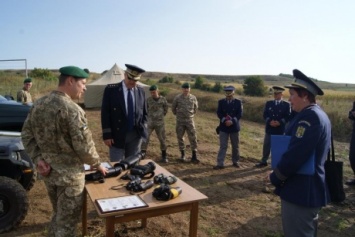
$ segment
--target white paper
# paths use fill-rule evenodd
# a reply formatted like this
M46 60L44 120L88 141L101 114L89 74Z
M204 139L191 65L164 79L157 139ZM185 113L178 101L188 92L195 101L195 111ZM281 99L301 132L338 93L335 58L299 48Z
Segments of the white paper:
M96 200L102 211L103 212L117 211L120 210L130 209L147 206L147 205L139 196L135 195L129 195L131 196L115 197L117 198L102 199Z
M110 163L106 162L103 162L100 164L106 168L112 168L112 165ZM90 165L86 164L84 164L85 171L89 171L90 169Z

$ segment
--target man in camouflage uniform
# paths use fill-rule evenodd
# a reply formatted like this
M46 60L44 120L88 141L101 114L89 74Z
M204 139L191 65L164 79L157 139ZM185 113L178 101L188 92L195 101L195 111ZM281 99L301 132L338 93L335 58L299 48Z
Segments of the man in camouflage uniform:
M107 169L100 165L100 159L92 139L92 135L88 127L85 112L73 100L79 99L81 94L86 90L85 86L88 73L77 67L69 66L60 68L59 84L58 88L35 102L24 124L22 132L22 141L27 152L37 166L37 171L43 178L53 209L52 217L48 231L48 236L63 237L67 237L76 236L76 225L80 218L83 202L83 191L85 183L85 178L84 163L91 165L92 168L98 168L105 176Z
M29 92L32 86L32 80L31 78L28 78L24 79L24 83L22 90L18 91L17 96L17 101L23 103L31 103L33 102L32 99L30 92Z
M141 148L142 152L146 152L150 137L151 133L155 130L155 131L160 142L160 146L162 157L161 162L168 163L166 152L167 147L166 142L165 128L164 117L168 111L168 105L167 101L164 96L159 95L159 90L156 85L152 85L149 89L152 96L147 99L148 123L148 136L146 142L142 143Z
M192 151L192 155L191 162L194 163L198 163L200 162L197 158L196 154L197 150L197 139L195 127L193 118L197 111L198 107L198 103L196 97L190 93L190 84L185 82L182 86L182 94L177 95L173 100L172 109L173 114L176 115L176 130L179 148L181 153L181 162L186 160L185 155L185 151L184 136L186 130Z

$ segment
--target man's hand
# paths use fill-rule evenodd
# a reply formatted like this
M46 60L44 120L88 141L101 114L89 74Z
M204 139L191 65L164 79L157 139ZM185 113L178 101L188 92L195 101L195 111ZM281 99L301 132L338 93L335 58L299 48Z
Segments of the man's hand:
M225 120L225 125L228 127L234 124L233 123L231 120L227 120L226 122Z
M98 166L97 170L98 170L105 176L108 170L107 168L101 165L99 166Z
M270 126L275 127L276 127L280 126L280 122L279 122L276 120L271 120L270 122Z
M37 164L37 171L40 175L45 177L48 176L51 170L51 168L49 164L43 160L39 160Z
M113 143L114 145L114 140L112 139L107 139L105 140L104 141L105 145L108 145L106 146L111 147L112 145Z

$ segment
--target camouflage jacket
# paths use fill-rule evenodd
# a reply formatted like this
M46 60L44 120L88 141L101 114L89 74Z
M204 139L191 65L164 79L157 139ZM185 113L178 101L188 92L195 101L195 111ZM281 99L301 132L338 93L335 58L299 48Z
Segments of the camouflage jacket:
M166 98L162 96L159 96L158 100L156 100L151 97L148 98L147 101L148 121L151 122L160 122L164 120L164 116L167 114L168 110L168 104Z
M176 115L177 120L192 119L196 113L198 108L198 102L195 96L190 94L186 96L182 95L184 94L179 94L174 98L172 106L172 111L174 115Z
M63 185L74 184L84 179L84 163L95 166L100 165L99 157L94 144L91 131L88 129L86 115L82 108L72 101L70 97L64 93L57 91L53 91L48 95L41 98L35 102L24 124L22 132L22 140L26 151L33 160L36 165L40 158L47 162L52 168L50 175L47 177L58 185Z
M17 96L17 100L18 102L27 103L31 103L33 102L32 99L30 92L25 90L20 90L19 92L18 90Z

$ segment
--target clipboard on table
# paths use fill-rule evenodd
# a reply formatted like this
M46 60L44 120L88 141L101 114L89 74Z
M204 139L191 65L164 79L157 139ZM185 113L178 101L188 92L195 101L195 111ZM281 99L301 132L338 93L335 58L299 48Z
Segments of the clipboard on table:
M138 208L147 207L148 205L140 196L136 195L130 195L126 196L122 196L118 197L108 198L99 199L95 200L99 207L102 213L112 212L116 211L133 209Z
M291 138L290 136L280 135L271 135L271 165L272 169L276 168L276 167L278 163L281 159L283 154L287 151L289 143ZM314 175L315 171L315 152L314 150L311 156L311 159L308 159L307 161L301 168L297 173L299 174L308 175Z

